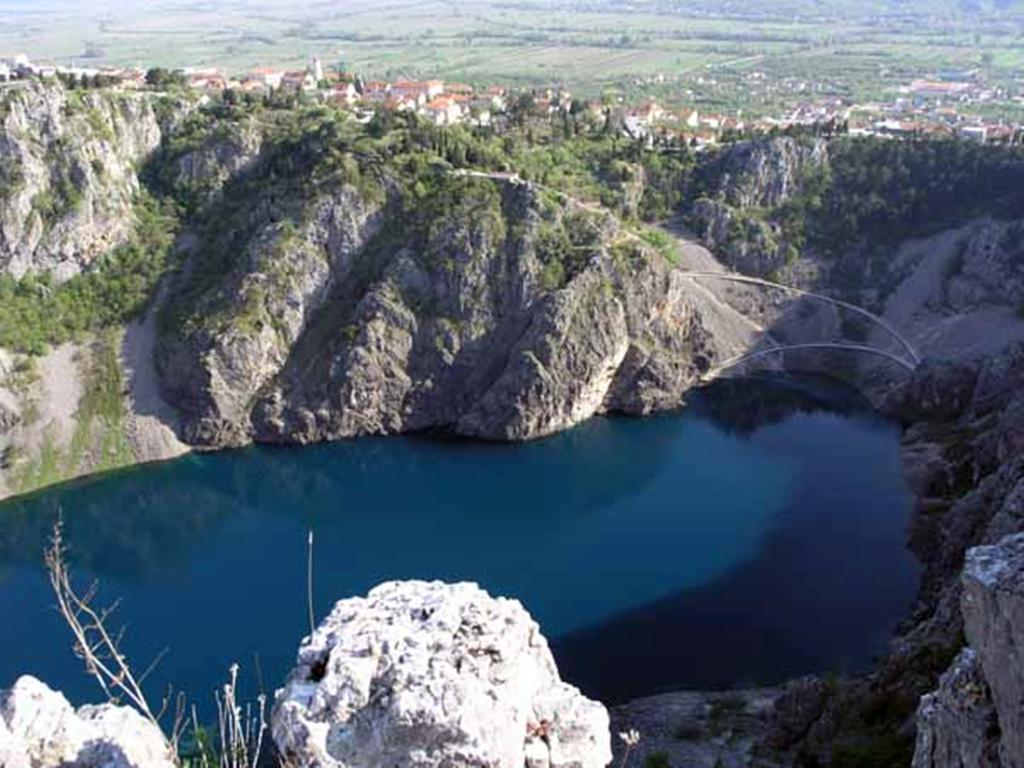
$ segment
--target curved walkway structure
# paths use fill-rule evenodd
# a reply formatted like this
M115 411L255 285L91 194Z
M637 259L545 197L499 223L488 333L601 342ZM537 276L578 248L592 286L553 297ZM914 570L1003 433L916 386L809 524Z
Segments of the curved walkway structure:
M871 347L852 344L827 345L860 351L877 352L889 357L910 370L914 370L920 362L920 356L908 340L904 337L882 318L863 308L850 303L820 294L758 278L726 272L700 271L685 271L683 275L693 278L715 278L735 282L760 286L787 292L848 310L866 318L882 328L885 332L899 343L908 356L906 360L890 353L884 353Z
M887 351L865 345L851 344L839 342L822 342L818 343L805 343L777 346L742 354L726 360L713 367L702 376L703 381L715 378L722 371L741 363L776 354L798 350L823 349L835 349L881 356L897 364L909 372L913 372L916 366L899 356Z

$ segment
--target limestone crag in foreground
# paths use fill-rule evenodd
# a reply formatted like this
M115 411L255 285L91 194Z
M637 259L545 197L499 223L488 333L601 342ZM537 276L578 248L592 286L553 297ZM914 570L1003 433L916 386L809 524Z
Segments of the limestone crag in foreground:
M517 600L493 599L475 585L393 581L375 588L365 598L343 599L299 650L298 663L278 695L273 717L273 736L283 756L304 767L436 766L562 768L599 768L611 760L608 714L601 704L586 699L577 689L560 680L551 652L537 625Z
M612 760L607 710L560 679L548 645L538 626L517 600L491 597L473 583L411 582L382 583L365 597L342 600L299 649L297 665L276 697L270 728L281 759L294 768L446 768L602 768ZM24 677L0 696L0 767L9 768L169 768L174 764L163 734L132 708L106 705L73 710L64 697L33 678Z
M86 705L75 710L61 693L52 690L34 678L24 675L8 690L0 692L0 767L5 768L53 768L68 766L80 768L172 768L176 764L161 732L132 707L107 704L96 706Z

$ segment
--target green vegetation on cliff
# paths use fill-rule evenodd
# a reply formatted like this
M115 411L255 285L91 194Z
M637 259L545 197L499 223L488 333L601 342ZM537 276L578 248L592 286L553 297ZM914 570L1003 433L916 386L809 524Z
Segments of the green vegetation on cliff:
M65 282L56 284L49 275L31 276L18 280L8 275L0 275L0 347L33 354L42 354L49 345L62 343L83 333L122 325L131 319L144 307L166 266L178 224L173 206L160 202L148 195L141 194L135 207L136 229L129 242L114 249L89 269Z
M777 226L777 239L801 250L806 245L822 256L842 255L857 245L876 247L930 234L980 216L1015 219L1024 215L1024 149L1017 147L987 146L967 141L946 139L905 141L842 137L828 143L828 161L808 168L796 181L800 190L776 207L764 208L748 207L734 211L733 235L740 240L763 235L765 221ZM707 195L710 188L721 181L721 168L712 156L694 174L689 198ZM731 152L725 147L718 156Z
M782 210L784 220L795 227L805 220L811 240L824 249L834 249L859 239L889 243L937 231L980 215L1018 219L1024 212L1024 149L984 146L970 142L946 140L905 142L842 138L830 147L829 175Z

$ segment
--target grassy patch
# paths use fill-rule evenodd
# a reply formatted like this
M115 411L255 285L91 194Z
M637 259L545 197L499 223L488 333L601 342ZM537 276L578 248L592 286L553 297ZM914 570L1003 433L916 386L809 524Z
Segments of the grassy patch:
M124 430L127 414L124 397L125 385L119 361L120 331L111 329L100 333L92 344L87 346L79 363L83 389L74 416L74 428L69 442L62 446L51 426L46 426L38 456L24 460L12 474L12 488L19 493L25 493L90 472L104 471L132 464L135 460Z
M114 140L114 134L101 112L95 106L91 106L85 111L86 118L94 138L104 141L111 142Z
M650 245L667 261L673 265L678 265L680 262L676 241L668 234L661 230L648 227L639 227L636 232L640 238Z

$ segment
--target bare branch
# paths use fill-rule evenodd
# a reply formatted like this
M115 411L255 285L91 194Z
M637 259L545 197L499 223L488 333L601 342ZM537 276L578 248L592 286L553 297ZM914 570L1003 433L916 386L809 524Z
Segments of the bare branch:
M110 702L118 703L122 696L163 734L158 717L154 714L141 687L141 680L135 677L125 655L120 649L124 629L112 635L106 627L106 621L119 604L116 602L104 609L96 610L92 605L98 593L98 585L95 581L80 595L73 586L66 558L62 521L58 519L55 525L50 546L45 552L44 559L59 611L71 631L76 654L83 660L87 671L97 682ZM176 756L176 745L165 738L169 752ZM154 665L146 669L148 674Z

